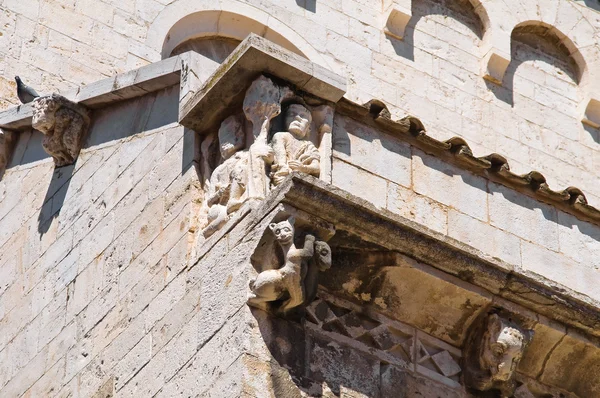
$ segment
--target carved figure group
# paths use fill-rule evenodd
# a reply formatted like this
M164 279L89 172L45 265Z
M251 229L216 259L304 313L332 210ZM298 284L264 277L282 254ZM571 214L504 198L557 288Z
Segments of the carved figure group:
M79 104L74 103L63 97L57 94L38 98L34 100L32 127L41 132L45 135L42 145L46 152L52 156L55 162L58 167L73 163L78 155L81 148L81 142L90 124L89 112L86 108Z
M297 247L294 242L295 235L294 218L290 218L281 222L269 224L269 229L272 233L279 249L284 259L284 264L276 269L268 269L260 272L256 279L250 282L251 295L248 300L248 304L262 308L269 302L284 300L278 311L285 313L313 299L316 291L316 271L325 270L331 266L331 251L326 242L317 241L314 235L308 234L304 235L304 241L302 247Z
M293 93L289 88L276 86L269 78L262 76L251 85L246 94L243 109L246 119L252 122L252 135L246 133L244 120L242 114L231 116L224 120L220 127L218 134L222 162L213 171L210 178L205 202L208 208L207 225L202 232L205 237L209 237L222 227L234 212L240 208L247 200L263 200L270 188L278 185L292 172L304 173L318 177L320 173L320 155L315 145L308 139L312 123L311 111L298 100L284 105L283 121L285 130L276 132L268 140L271 120L281 112L282 101L291 99ZM246 137L252 137L252 143L248 146Z

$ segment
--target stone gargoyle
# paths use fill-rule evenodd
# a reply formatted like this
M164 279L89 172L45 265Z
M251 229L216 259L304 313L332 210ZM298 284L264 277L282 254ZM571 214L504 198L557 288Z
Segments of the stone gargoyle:
M472 329L465 344L464 363L464 381L468 388L481 392L495 390L503 397L512 397L516 387L515 376L517 367L526 347L530 341L532 332L519 325L510 318L494 314L490 314Z
M274 239L273 246L278 252L273 256L263 255L258 258L266 264L261 264L263 269L254 280L250 282L251 293L248 300L248 304L265 310L269 303L282 302L275 311L284 314L295 308L308 303L315 298L317 286L317 273L331 268L331 249L327 243L316 239L313 234L308 233L303 236L297 236L294 225L296 220L291 217L282 221L270 224L269 229ZM295 240L303 244L297 246Z
M74 162L78 155L81 148L82 139L85 135L90 124L90 119L89 110L83 106L75 103L62 96L55 94L36 98L33 103L33 114L32 127L45 135L42 145L46 152L52 156L57 167L65 166Z

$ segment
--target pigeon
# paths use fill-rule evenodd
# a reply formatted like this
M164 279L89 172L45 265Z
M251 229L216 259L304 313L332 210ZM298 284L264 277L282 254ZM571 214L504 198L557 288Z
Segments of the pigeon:
M32 88L23 83L19 76L15 76L15 80L17 84L17 95L21 103L25 104L33 101L33 100L40 95Z

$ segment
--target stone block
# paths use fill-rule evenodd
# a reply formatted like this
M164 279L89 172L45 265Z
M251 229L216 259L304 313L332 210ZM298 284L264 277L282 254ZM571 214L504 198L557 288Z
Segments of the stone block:
M465 396L460 390L450 388L445 385L420 376L415 375L403 369L398 368L392 365L382 365L381 370L381 378L380 397L411 398L429 397L434 398L460 398Z
M590 344L580 340L571 335L567 335L565 338L560 340L549 354L546 360L546 365L538 378L542 383L559 386L563 389L578 396L594 396L600 388L600 379L596 376L600 370L600 354L597 349Z
M497 258L516 268L520 266L521 262L520 239L512 234L503 231L488 224L450 209L448 216L448 236L473 247L481 251L483 255Z
M333 144L334 156L388 180L407 187L411 186L411 148L407 144L361 124L349 118L336 117L333 132Z
M412 190L399 185L389 183L387 195L387 209L406 218L416 222L439 233L448 234L448 207L432 200L425 196L417 194Z
M556 283L587 296L593 300L600 301L600 289L595 281L600 274L600 270L594 268L590 268L588 264L580 264L560 253L549 250L541 246L524 241L523 240L521 245L522 257L522 269L525 274L529 275L543 284L552 285Z
M143 367L150 361L152 354L152 334L146 334L131 351L128 352L114 368L113 371L115 375L115 389L119 390L123 386Z
M352 194L368 201L380 208L386 208L387 181L382 178L361 169L336 158L333 159L332 183L338 187L347 191Z
M316 336L311 336L311 344L309 348L310 363L308 365L308 377L321 384L323 391L329 390L337 396L370 397L378 395L379 385L380 362L366 355L333 341L328 341Z
M412 177L414 191L443 204L456 209L466 214L487 223L488 217L487 211L488 201L487 186L488 182L484 179L443 161L425 154L420 151L414 151Z
M505 231L542 246L546 247L551 250L558 250L559 246L558 232L557 213L556 209L506 187L490 182L489 185L490 192L489 201L489 216L490 224Z
M597 263L600 253L600 227L580 220L571 215L558 211L558 233L560 252L571 258L581 265L596 268L600 267L600 263Z

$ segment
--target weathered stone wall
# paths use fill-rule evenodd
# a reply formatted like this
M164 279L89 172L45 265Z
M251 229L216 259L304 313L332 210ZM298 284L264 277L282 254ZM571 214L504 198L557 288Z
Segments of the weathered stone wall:
M276 319L246 306L251 267L248 260L266 225L264 219L245 218L233 231L207 242L197 239L199 201L194 134L177 124L178 91L176 87L93 111L91 130L75 165L56 169L42 148L40 132L22 132L10 164L0 183L0 396L55 396L66 397L203 395L219 397L260 396L263 391L282 391L290 395L393 396L400 391L407 396L464 396L457 374L441 377L439 365L413 365L408 371L306 324ZM554 189L575 185L584 189L591 204L600 205L600 138L597 130L580 122L591 93L579 61L570 56L553 32L524 25L513 33L512 58L501 86L483 79L482 60L490 24L470 2L412 0L412 18L401 41L385 34L386 6L364 1L285 2L191 1L4 1L0 7L3 31L0 41L0 83L4 104L16 103L11 77L17 73L42 93L68 89L160 59L166 48L176 48L190 26L239 40L253 30L348 78L347 98L361 103L375 97L383 100L396 118L408 112L420 118L434 138L466 137L477 156L494 151L506 155L515 172L542 171ZM597 281L600 228L450 164L339 114L334 125L331 182L375 205L479 250L482 258L500 259L506 268L565 290L581 301L597 306L600 301ZM560 363L569 363L573 345L585 356L579 376L598 364L596 345L559 324L537 330L551 335L538 357L525 357L521 374L568 387L583 397L595 394L588 385L562 375ZM576 44L597 45L596 11L574 2L559 1L543 15ZM410 328L436 348L428 353L458 359L461 349ZM515 3L515 11L505 10L508 20L537 19L529 5ZM166 38L171 27L187 14L191 18ZM547 362L552 353L566 359Z
M600 290L595 282L598 274L598 255L600 251L600 228L499 184L480 177L428 154L396 138L383 134L352 119L338 115L335 120L333 141L332 183L372 203L378 207L398 214L477 249L486 256L498 259L505 263L505 267L551 284L557 283L583 295L584 300L600 303Z
M544 173L552 187L559 189L572 185L583 188L592 204L600 205L600 186L597 182L597 171L600 167L600 137L597 130L580 123L589 98L598 96L593 87L598 48L597 7L593 2L560 0L547 7L546 2L492 2L483 6L477 2L412 0L412 16L402 41L385 34L388 1L295 1L275 2L230 0L217 5L212 1L157 1L153 0L87 1L6 0L0 7L3 30L0 39L0 88L4 105L15 104L13 76L19 74L42 93L68 89L160 59L164 47L174 49L178 43L169 42L199 35L222 35L240 40L252 31L298 52L346 77L349 84L348 98L363 103L374 97L384 100L398 117L408 112L421 118L432 135L443 140L457 134L468 139L478 156L496 151L508 157L514 170L522 173L535 169ZM502 47L512 60L505 73L502 87L484 80L485 58L490 45ZM187 15L191 15L167 36L172 27Z
M2 271L0 294L0 396L19 396L26 392L31 396L67 395L70 390L76 396L91 396L105 381L104 375L114 368L120 369L116 386L122 387L152 354L160 351L174 333L170 323L179 321L180 312L173 313L174 321L160 320L184 294L186 287L185 276L177 277L186 265L191 240L189 236L194 204L192 197L197 177L193 162L193 135L176 123L178 91L176 87L168 90L97 111L89 137L75 165L54 170L54 164L41 148L39 132L23 133L16 149L13 164L1 180L2 204L0 264Z

